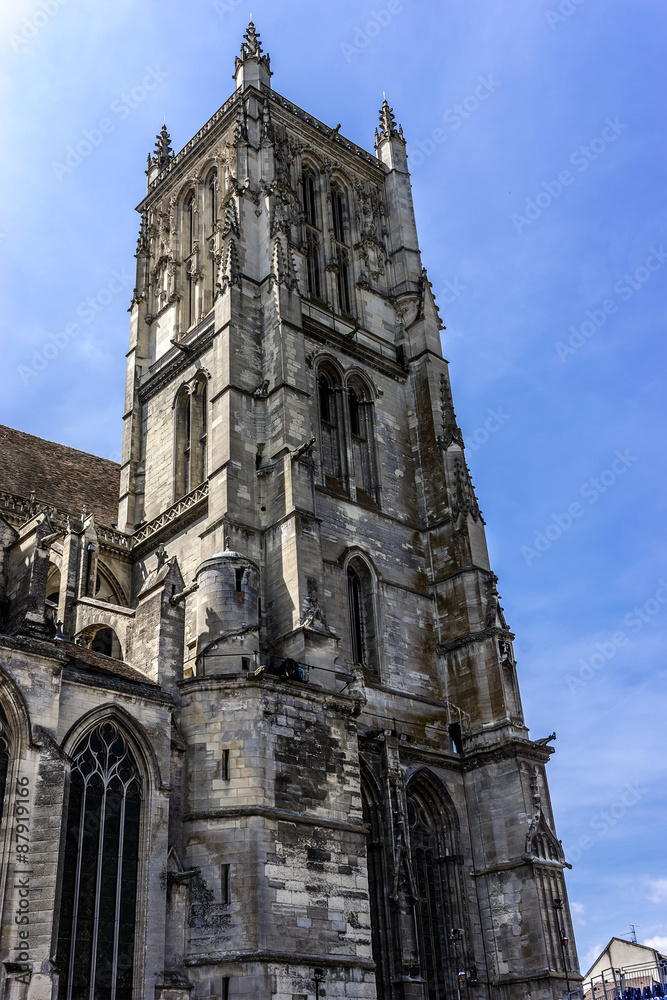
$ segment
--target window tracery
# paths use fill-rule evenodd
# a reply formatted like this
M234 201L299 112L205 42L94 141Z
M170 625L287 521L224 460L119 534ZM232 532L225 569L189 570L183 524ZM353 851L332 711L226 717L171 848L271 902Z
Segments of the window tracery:
M474 975L474 967L467 951L467 920L461 873L462 859L455 849L455 831L445 809L434 794L429 781L422 772L407 785L407 797L411 858L417 889L416 912L421 974L427 985L425 995L428 1000L441 1000L456 994L459 971L463 970L471 979Z
M59 1000L96 1000L103 997L113 1000L132 1000L142 783L136 760L126 738L112 721L105 721L86 734L77 744L73 752L64 855L57 956L59 971Z

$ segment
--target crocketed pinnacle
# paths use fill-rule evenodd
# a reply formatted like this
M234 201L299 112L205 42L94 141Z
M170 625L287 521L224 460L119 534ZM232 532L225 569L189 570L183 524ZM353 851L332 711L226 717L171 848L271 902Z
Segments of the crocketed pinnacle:
M156 137L155 150L153 161L161 168L168 164L173 157L174 153L171 147L171 140L165 124L163 124L161 131Z
M398 136L402 137L402 128L396 125L393 109L389 105L383 93L383 101L379 116L380 124L379 139L389 139Z
M241 46L242 59L251 56L262 55L262 48L259 34L256 32L254 24L251 17L247 30L244 35L244 41Z

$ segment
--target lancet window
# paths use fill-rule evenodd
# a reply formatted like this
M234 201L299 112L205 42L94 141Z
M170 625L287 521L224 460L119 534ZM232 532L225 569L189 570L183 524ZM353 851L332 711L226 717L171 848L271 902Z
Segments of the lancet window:
M182 386L177 395L174 410L174 500L178 499L197 487L207 478L207 432L208 424L207 401L207 384L205 376L200 376L191 391L187 386Z
M184 325L187 330L195 320L195 297L194 276L193 272L196 265L195 257L196 225L197 210L195 193L191 192L185 199L183 227L184 235Z
M375 605L375 580L366 562L360 558L353 558L347 567L348 606L352 657L353 661L376 673L378 669L378 641Z
M305 240L308 290L310 295L322 299L322 279L320 258L321 246L321 239L315 175L311 167L305 167L302 176L305 231Z
M214 169L208 176L206 187L206 236L209 244L204 244L207 250L206 257L206 298L207 310L213 307L215 292L216 264L212 242L215 232L217 221L217 170Z
M336 276L338 307L341 313L349 314L351 310L351 299L349 253L348 247L346 215L346 203L344 194L338 186L334 185L331 192L331 197Z
M340 383L334 374L327 369L320 369L318 377L318 390L320 433L320 447L323 481L325 486L340 490L343 484L343 474L341 458L341 392Z
M373 403L365 384L359 379L353 379L348 385L348 406L353 470L358 501L377 503L378 498L374 440L373 411Z
M131 1000L133 988L140 825L142 802L142 782L136 760L126 738L114 723L105 721L80 739L73 752L66 832L57 953L59 976L59 1000L95 1000L99 997Z

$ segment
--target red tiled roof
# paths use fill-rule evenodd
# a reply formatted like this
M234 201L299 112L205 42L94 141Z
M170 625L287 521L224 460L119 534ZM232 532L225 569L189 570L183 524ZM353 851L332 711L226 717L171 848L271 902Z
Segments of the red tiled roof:
M118 463L0 425L0 490L28 498L33 491L38 498L79 517L84 506L93 513L97 522L110 527L117 522L120 470Z

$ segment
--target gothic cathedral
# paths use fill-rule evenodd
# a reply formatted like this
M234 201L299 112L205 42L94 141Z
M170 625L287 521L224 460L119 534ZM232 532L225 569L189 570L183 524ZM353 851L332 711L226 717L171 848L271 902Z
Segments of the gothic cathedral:
M385 99L372 155L272 90L270 64L251 21L235 66L236 91L177 155L164 127L149 162L137 250L120 465L1 427L0 492L0 991L7 1000L435 1000L557 1000L579 976L563 875L566 863L555 829L545 774L549 740L531 741L522 714L512 642L486 552L484 523L468 471L440 340L442 324L419 252L404 135Z

